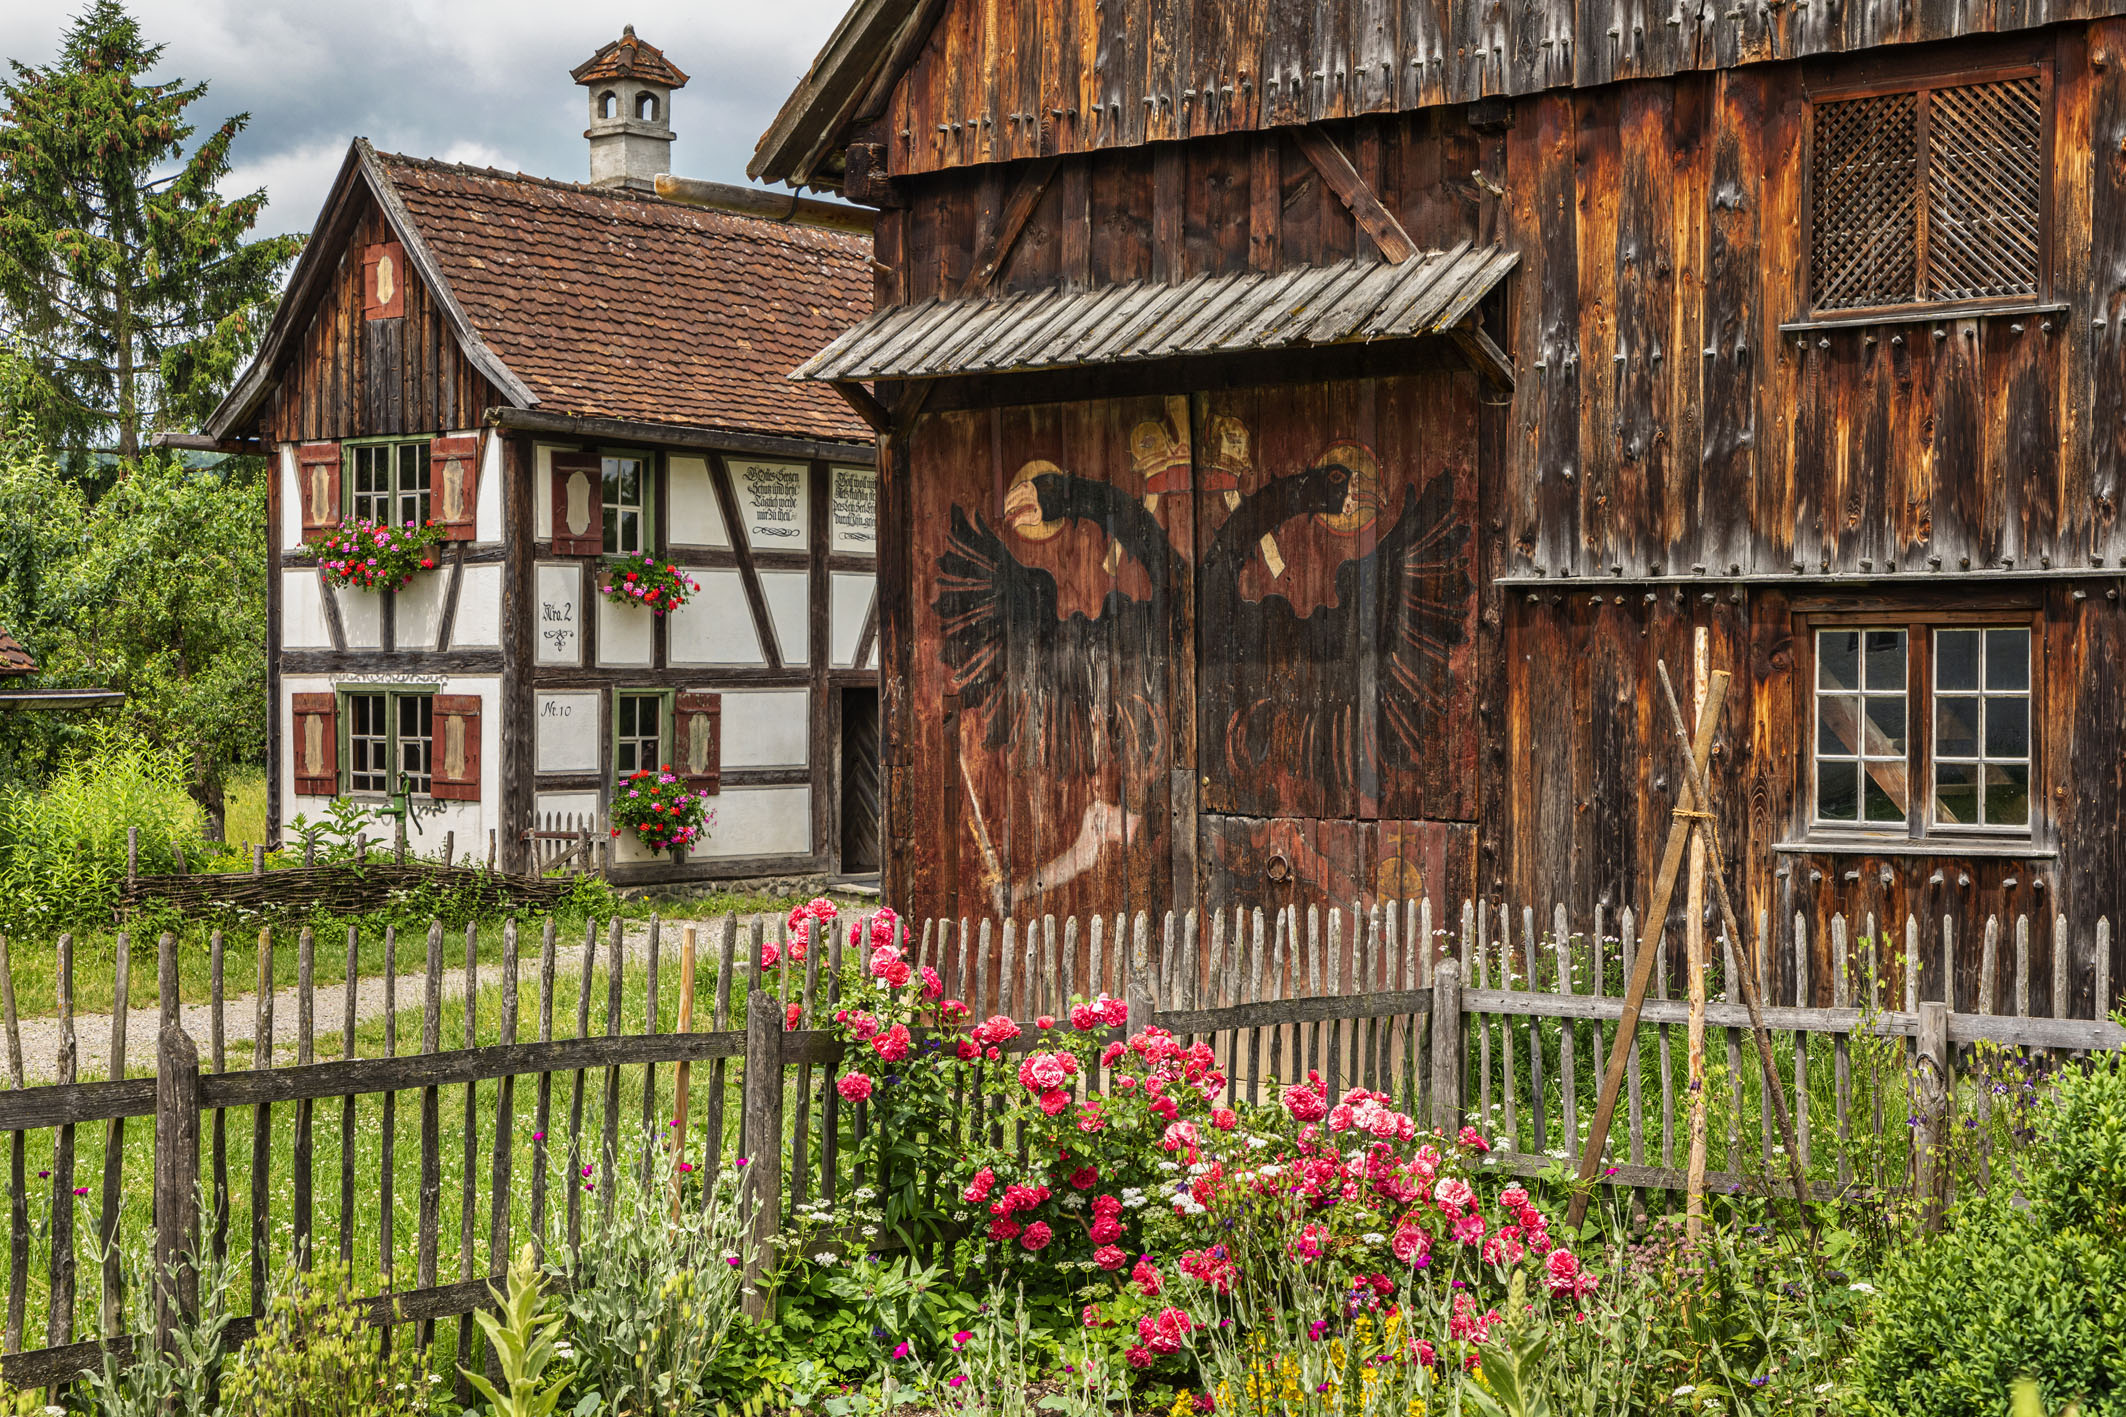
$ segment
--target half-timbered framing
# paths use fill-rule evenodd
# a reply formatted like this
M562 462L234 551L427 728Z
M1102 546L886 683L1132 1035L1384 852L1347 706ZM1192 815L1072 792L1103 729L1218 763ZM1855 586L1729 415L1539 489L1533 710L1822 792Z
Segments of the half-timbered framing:
M1672 797L1653 669L1731 668L1744 682L1716 752L1723 837L1741 859L1751 915L1896 919L2117 912L2126 904L2117 684L2126 542L2117 514L2126 331L2126 21L2092 5L1483 6L1074 0L1013 10L966 0L858 0L758 146L755 177L830 188L878 208L876 313L807 363L807 377L864 385L882 411L882 610L889 731L889 895L916 913L1133 904L1490 895L1610 908L1639 903ZM2081 957L2063 976L2081 1008L2098 971Z
M616 777L624 768L666 766L716 796L714 831L682 864L649 856L628 833L612 841L615 879L636 882L876 870L876 677L873 432L831 391L789 384L786 371L868 307L866 213L812 201L781 221L663 199L624 183L596 188L383 154L356 140L257 362L211 421L209 435L273 455L269 830L349 794L408 813L414 849L485 850L491 834L512 866L529 860L528 829L601 827ZM447 530L438 566L393 594L328 587L306 543L352 516L432 517ZM610 557L645 553L696 578L700 595L663 617L599 594Z

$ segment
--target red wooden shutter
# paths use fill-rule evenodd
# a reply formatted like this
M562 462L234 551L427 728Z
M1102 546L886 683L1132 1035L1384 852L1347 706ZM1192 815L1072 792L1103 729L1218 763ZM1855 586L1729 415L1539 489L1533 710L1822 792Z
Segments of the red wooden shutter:
M557 555L595 555L603 551L601 459L595 454L556 452L551 457L552 548Z
M295 792L299 795L336 796L338 792L337 737L337 696L330 692L292 694L290 747L294 766Z
M371 245L365 249L363 261L363 279L365 318L372 320L398 317L404 315L405 259L403 246L395 241Z
M305 539L335 530L340 521L341 451L337 442L299 444L296 453L298 467L302 528Z
M480 794L480 727L481 699L475 695L437 695L434 700L431 795L439 800L478 801Z
M433 517L449 541L470 541L475 539L475 505L478 480L479 438L476 434L435 438L431 442L431 486Z
M720 793L721 694L712 692L682 691L676 697L675 766L677 773L692 791Z

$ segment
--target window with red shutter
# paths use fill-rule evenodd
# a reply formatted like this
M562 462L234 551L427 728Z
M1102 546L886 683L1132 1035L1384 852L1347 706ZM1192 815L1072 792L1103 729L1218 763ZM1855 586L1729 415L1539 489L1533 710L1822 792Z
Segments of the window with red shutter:
M552 551L558 555L595 555L603 552L601 485L601 458L591 453L555 452L551 459Z
M405 257L402 245L396 242L373 244L366 248L363 261L365 318L371 320L400 317L404 314Z
M435 438L430 444L432 517L449 541L470 541L475 539L475 505L478 481L479 439L477 434Z
M674 748L674 768L691 790L715 794L720 792L721 694L712 692L682 691L676 697Z
M303 534L306 540L336 528L340 521L342 456L340 446L336 442L302 443L296 453Z
M430 795L438 800L479 801L481 753L480 746L481 701L477 695L438 695L434 700Z
M336 694L326 693L298 693L291 696L291 721L290 750L294 768L295 792L299 795L334 796L338 794L338 719Z

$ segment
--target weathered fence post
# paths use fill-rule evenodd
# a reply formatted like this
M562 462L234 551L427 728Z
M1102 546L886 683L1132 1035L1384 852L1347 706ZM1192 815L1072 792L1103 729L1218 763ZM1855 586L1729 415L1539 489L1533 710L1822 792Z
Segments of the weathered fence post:
M1954 1086L1949 1031L1950 1005L1939 1000L1920 1003L1917 1045L1917 1125L1915 1129L1916 1194L1921 1199L1926 1230L1940 1231L1946 1210L1948 1171L1945 1152L1951 1134Z
M1457 1134L1461 1125L1464 1046L1461 1000L1461 965L1456 959L1443 959L1434 971L1431 1034L1432 1116L1433 1126L1450 1137Z
M195 1316L197 1304L195 1261L199 1246L198 1192L200 1157L199 1057L195 1044L180 1026L172 1022L162 1028L159 1041L156 1098L153 1208L155 1235L156 1339L159 1351L169 1352L177 1326Z
M763 1277L774 1266L773 1243L780 1224L782 1173L783 1021L773 996L758 986L757 980L747 1000L746 1068L741 1136L745 1174L741 1179L740 1193L753 1207L744 1272L742 1312L749 1318L762 1319L773 1311Z

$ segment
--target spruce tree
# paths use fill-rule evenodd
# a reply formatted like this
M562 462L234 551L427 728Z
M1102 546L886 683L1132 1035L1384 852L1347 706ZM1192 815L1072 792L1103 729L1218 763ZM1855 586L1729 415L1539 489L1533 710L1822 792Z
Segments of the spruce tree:
M195 130L185 114L208 86L145 77L161 56L118 0L96 0L70 26L57 61L42 68L9 61L13 77L0 85L0 347L12 360L9 399L46 446L72 453L107 445L130 460L157 431L190 431L209 413L262 336L283 270L302 246L300 236L247 240L266 199L264 190L226 199L215 189L229 171L229 146L250 115L230 117L186 154Z

